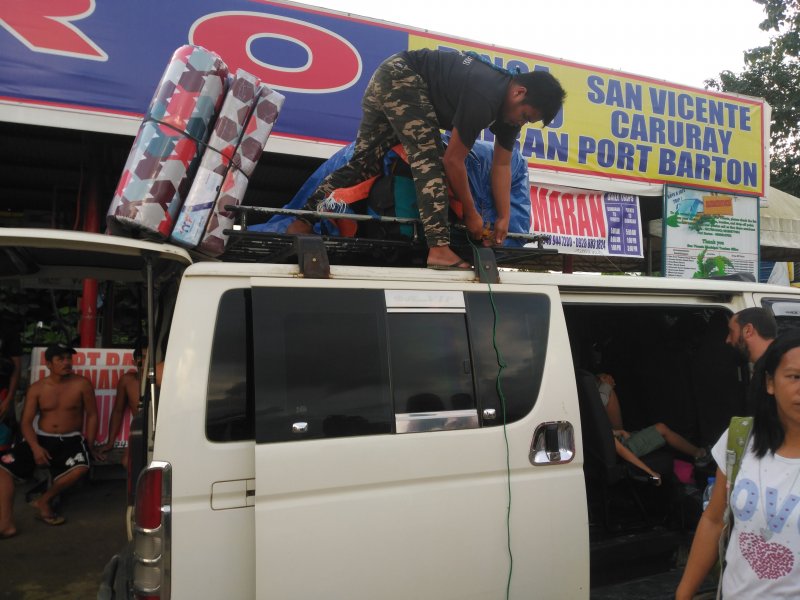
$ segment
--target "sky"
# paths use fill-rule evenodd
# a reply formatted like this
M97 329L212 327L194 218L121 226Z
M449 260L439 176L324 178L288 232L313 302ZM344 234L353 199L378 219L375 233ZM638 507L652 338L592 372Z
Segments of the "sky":
M721 71L740 72L744 66L743 51L768 43L769 35L757 27L764 18L763 8L752 0L552 0L394 0L305 0L304 3L514 49L702 88L706 79L717 77Z

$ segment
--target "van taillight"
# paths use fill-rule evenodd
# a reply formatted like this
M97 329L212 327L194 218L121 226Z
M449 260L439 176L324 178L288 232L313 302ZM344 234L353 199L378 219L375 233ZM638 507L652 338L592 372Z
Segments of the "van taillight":
M137 526L146 529L155 529L161 525L162 475L163 471L156 469L149 469L143 472L138 484L135 501L135 522Z
M171 494L171 468L169 464L161 461L154 461L141 472L136 488L133 530L134 557L133 574L134 597L138 600L165 600L169 598L170 567Z

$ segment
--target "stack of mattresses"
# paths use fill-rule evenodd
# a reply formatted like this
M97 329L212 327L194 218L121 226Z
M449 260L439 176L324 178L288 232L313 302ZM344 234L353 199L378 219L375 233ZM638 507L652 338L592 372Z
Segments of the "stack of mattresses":
M261 83L257 78L242 70L238 71L228 87L228 68L215 54L196 46L183 46L176 51L160 83L134 143L107 216L108 228L111 233L164 240L168 238L180 245L214 256L222 254L228 238L224 231L233 225L233 214L224 208L229 205L239 205L243 200L250 176L256 167L284 101L284 97Z
M238 70L223 105L196 176L178 217L171 236L171 241L188 248L195 248L208 255L217 256L223 253L227 238L224 231L233 227L233 214L224 208L229 205L239 205L244 197L249 177L255 169L284 100L284 96L263 85L257 78L242 70Z
M189 190L191 179L210 133L213 121L221 106L226 90L228 68L218 56L200 47L185 45L175 52L161 80L135 140L107 215L108 229L113 233L166 240L172 230L174 221Z

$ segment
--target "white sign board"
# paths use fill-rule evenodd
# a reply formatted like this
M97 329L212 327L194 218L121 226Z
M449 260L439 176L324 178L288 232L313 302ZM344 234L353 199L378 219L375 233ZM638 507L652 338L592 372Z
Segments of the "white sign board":
M664 276L676 278L704 278L741 272L749 273L758 279L759 254L758 199L754 198L719 194L668 186L665 190L662 272Z

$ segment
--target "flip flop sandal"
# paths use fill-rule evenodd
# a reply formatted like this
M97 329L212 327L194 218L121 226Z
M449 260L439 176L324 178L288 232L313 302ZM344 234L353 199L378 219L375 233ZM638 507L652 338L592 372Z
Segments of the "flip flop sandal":
M467 261L463 260L459 260L449 265L442 265L428 264L427 267L431 269L437 270L456 271L463 271L472 270L472 266Z
M5 533L7 532L0 533L0 540L3 540L12 538L16 536L18 532L16 531L15 531L11 533Z
M56 514L45 516L37 513L36 518L46 524L52 526L58 526L63 524L66 522L65 518Z

